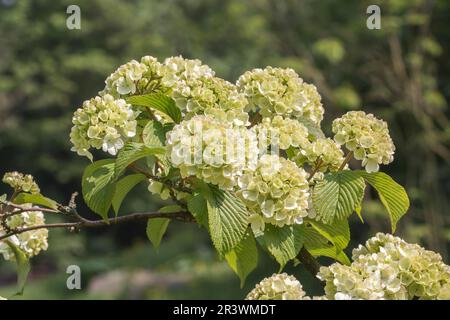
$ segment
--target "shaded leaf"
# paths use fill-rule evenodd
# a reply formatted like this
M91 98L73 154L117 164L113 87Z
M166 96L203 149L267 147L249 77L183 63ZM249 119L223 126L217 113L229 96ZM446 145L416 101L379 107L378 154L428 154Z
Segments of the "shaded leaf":
M163 94L159 93L154 93L150 94L135 96L127 97L126 100L129 103L136 105L153 108L169 116L175 123L180 123L182 116L180 109L176 106L175 101L171 98Z
M116 216L118 215L121 205L123 201L129 192L138 184L146 179L145 175L141 174L133 174L125 177L117 181L115 188L114 194L112 200L112 205Z
M56 210L58 206L57 205L56 201L55 201L44 196L40 194L19 193L14 199L13 202L17 204L31 203L35 205L41 206L49 208L54 209Z

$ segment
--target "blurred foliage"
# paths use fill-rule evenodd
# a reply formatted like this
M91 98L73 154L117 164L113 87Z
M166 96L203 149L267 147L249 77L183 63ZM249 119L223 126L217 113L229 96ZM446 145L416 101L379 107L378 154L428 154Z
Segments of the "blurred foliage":
M76 107L102 89L104 79L121 63L148 54L161 58L174 55L199 58L216 70L218 75L233 81L245 70L268 65L294 68L304 79L318 86L328 115L324 125L330 124L332 119L350 109L362 108L388 121L397 147L396 162L385 170L407 188L412 201L410 213L400 222L398 233L409 241L417 241L442 254L447 261L450 237L450 217L447 210L450 204L450 132L448 104L450 96L450 30L448 26L450 2L445 0L314 1L310 0L184 0L137 0L129 1L107 0L39 0L0 0L0 174L12 169L34 174L47 195L66 203L73 191L79 190L81 173L87 162L71 152L68 138L71 116ZM34 260L33 280L23 298L242 298L257 280L277 270L276 264L264 257L260 262L260 269L250 277L243 291L239 290L239 281L212 252L208 237L193 226L172 224L157 256L145 239L145 223L129 225L74 235L64 231L51 231L49 252ZM169 275L181 275L180 282L172 287L163 281L137 292L119 290L116 295L94 294L88 289L73 293L65 288L65 267L70 264L79 264L83 271L83 288L89 288L90 281L116 270L144 270L157 273L163 279ZM366 239L376 231L388 231L388 221L380 216L381 207L369 204L363 208L364 225L356 219L352 225L353 245ZM143 190L124 204L124 212L156 209L159 203ZM81 30L67 30L66 25L66 9L72 3L81 7ZM381 30L368 30L366 9L371 3L381 6ZM0 294L14 283L12 265L1 263L0 269ZM317 281L308 277L302 269L289 266L287 270L306 280L306 288L319 291ZM80 210L89 215L87 208L80 203ZM367 198L376 196L369 191ZM121 272L110 279L120 278Z

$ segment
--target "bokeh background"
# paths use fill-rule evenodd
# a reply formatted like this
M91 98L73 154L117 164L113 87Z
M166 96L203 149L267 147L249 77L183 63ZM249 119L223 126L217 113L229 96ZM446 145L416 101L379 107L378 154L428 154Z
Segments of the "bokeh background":
M388 121L397 149L395 163L382 169L406 187L411 200L411 210L400 223L397 233L409 241L416 242L440 253L448 264L450 237L449 195L450 191L450 132L448 102L450 98L450 2L446 0L349 0L343 1L321 0L135 0L131 1L105 0L0 0L0 175L11 169L33 174L46 195L64 203L68 201L71 193L80 189L80 177L88 161L70 151L69 135L72 113L84 101L103 88L105 78L121 64L148 54L161 58L180 54L189 58L198 58L215 69L218 75L233 82L247 69L269 65L294 68L306 81L314 83L321 93L326 111L325 131L329 132L332 119L352 109L364 109ZM213 251L207 233L195 226L172 223L158 253L154 251L145 235L145 223L132 223L103 230L86 230L76 235L63 230L51 230L49 250L33 259L30 280L22 299L156 298L241 299L263 277L277 271L276 263L261 252L258 270L250 276L242 291L238 279ZM370 191L363 209L365 224L353 219L351 225L353 239L348 250L379 231L390 231L387 216ZM124 204L124 212L156 209L160 204L142 186ZM0 296L14 291L15 276L13 264L2 261L0 265ZM80 265L82 272L82 291L66 289L66 267L72 264ZM309 276L302 267L289 265L286 270L300 278L312 293L319 294L321 290L318 281ZM382 30L368 30L366 9L371 3L381 6ZM68 30L66 9L71 3L81 7L81 30ZM94 217L78 198L80 212L89 217ZM0 194L7 190L1 185Z

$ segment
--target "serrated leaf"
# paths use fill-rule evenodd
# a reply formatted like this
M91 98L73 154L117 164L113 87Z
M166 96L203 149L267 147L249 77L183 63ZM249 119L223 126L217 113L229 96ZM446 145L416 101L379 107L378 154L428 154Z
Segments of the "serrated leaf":
M360 206L364 195L365 185L364 179L359 175L352 171L347 170L328 174L327 173L322 181L318 182L314 188L312 197L314 209L319 219L326 223L331 223L337 219L344 219L351 215L354 210L359 206Z
M30 269L30 265L29 260L26 256L24 252L11 242L8 240L4 240L6 244L10 247L14 254L16 262L17 268L17 291L16 295L22 295L24 290L25 285L27 280Z
M189 212L193 215L198 224L205 227L207 229L209 229L208 220L208 211L206 199L204 198L202 194L197 194L188 198L187 203L188 208Z
M114 178L117 179L125 170L129 165L138 160L149 155L162 154L164 153L164 147L158 146L150 147L145 145L141 143L132 142L128 142L118 153L115 165L115 169Z
M205 196L207 200L208 216L209 230L214 245L220 256L222 256L232 250L242 239L247 229L248 223L248 213L245 206L240 199L239 199L230 192L221 190L216 187L211 185Z
M160 93L154 93L152 94L148 94L144 95L127 97L126 100L129 103L136 105L153 108L169 116L175 123L180 123L182 116L180 109L176 106L175 101L171 98Z
M19 193L14 199L13 202L16 204L32 203L32 204L49 208L57 210L57 202L44 196L40 194Z
M312 220L308 220L314 229L328 240L333 243L337 250L340 251L347 247L350 240L350 230L348 222L345 218L342 220L337 220L330 225L318 221Z
M241 289L244 285L247 277L257 266L258 262L258 253L255 240L253 236L248 230L244 237L238 245L225 255L225 258L233 271L237 274L241 281Z
M147 223L147 227L146 230L147 236L153 245L156 250L158 250L161 240L167 229L170 219L164 218L156 218L154 219L149 219Z
M265 248L267 249L280 265L280 271L283 269L287 262L295 258L298 254L303 245L303 237L299 236L300 235L293 230L298 226L285 226L281 228L268 224L266 224L263 235L258 237L257 238L258 242Z
M338 261L343 264L348 265L351 263L349 258L347 256L342 250L338 250L337 247L332 244L316 230L312 226L308 226L304 224L299 226L298 231L304 239L304 245L310 254L314 256L324 256L329 257Z
M396 182L388 175L382 172L367 173L367 172L360 170L355 173L359 174L376 190L381 201L388 213L390 218L392 230L393 234L395 232L397 223L408 210L410 204L408 196L404 188Z
M115 169L114 159L106 159L104 160L97 161L87 166L82 177L82 191L84 200L90 209L105 219L107 219L110 206L111 208L112 199L114 194L115 186L113 180Z
M133 174L125 177L117 181L115 188L114 194L112 200L112 206L114 210L116 216L118 215L121 205L123 201L129 192L138 184L146 179L145 175L141 174Z
M144 145L149 146L147 147L160 146L164 146L165 138L165 131L161 123L160 123L156 121L149 121L145 126L143 129L142 134L143 141Z
M319 125L318 125L311 120L307 118L301 118L303 117L296 119L301 123L308 129L308 133L313 136L317 138L325 138L325 136Z

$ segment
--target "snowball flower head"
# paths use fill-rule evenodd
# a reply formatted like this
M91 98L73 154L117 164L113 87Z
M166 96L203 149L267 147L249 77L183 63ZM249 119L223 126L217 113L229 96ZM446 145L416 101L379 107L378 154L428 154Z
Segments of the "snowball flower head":
M261 157L255 170L248 171L238 178L238 189L236 193L245 203L251 214L249 220L251 224L253 231L257 234L262 232L266 223L281 227L285 225L301 224L307 215L309 191L309 185L307 179L307 174L305 170L299 167L293 162L275 155L266 154Z
M48 230L43 228L25 232L8 237L6 240L16 246L25 253L28 258L35 256L43 250L47 250L48 246ZM7 218L6 223L8 227L12 229L17 228L25 228L33 226L45 224L45 219L43 213L39 211L26 211L21 213L12 215L11 217ZM8 244L4 241L0 241L0 252L3 256L5 260L14 260L15 258L14 253ZM2 226L0 229L0 235L3 235L7 233ZM30 203L25 205L29 207L33 207Z
M256 167L258 148L255 132L240 126L233 126L231 122L222 121L206 115L198 115L175 126L173 130L167 133L167 155L173 166L180 169L182 177L194 176L208 183L214 184L225 190L230 190L236 185L238 176L242 175L243 171L247 169L252 169Z
M344 154L339 144L338 144L333 140L329 138L318 138L311 142L303 144L299 150L298 149L296 155L294 158L295 162L302 165L306 163L313 167L319 167L318 172L324 172L328 170L333 171L337 171L343 162L344 160Z
M270 277L264 279L247 295L246 300L303 300L306 298L301 283L294 277L284 273L280 274L274 274Z
M131 105L126 103L124 99L119 99L115 100L113 96L107 94L102 97L98 96L84 102L82 107L76 110L72 119L73 125L70 135L70 138L73 145L72 150L83 156L88 157L92 162L92 155L89 151L90 148L100 149L112 155L116 155L118 151L122 148L127 140L135 136L137 124L136 118L138 113L133 110Z
M388 234L379 233L374 237L368 240L364 246L360 245L357 249L353 250L353 262L349 267L336 263L328 267L321 267L318 277L326 282L325 292L329 299L370 299L407 300L415 298L422 299L445 299L449 298L450 278L450 267L444 264L440 255L431 251L428 251L416 244L410 244L399 238Z
M238 79L237 84L240 91L244 93L249 100L249 104L247 111L259 111L263 117L272 117L279 115L284 117L309 119L316 124L319 125L323 118L324 110L321 103L321 98L316 89L313 85L305 83L303 81L293 69L274 68L269 66L264 69L255 69L246 72Z
M21 173L17 172L8 172L4 174L2 181L10 186L15 190L21 192L25 192L33 194L39 194L40 192L39 186L37 184L34 180L33 176L29 175L30 174L25 175Z
M333 121L332 130L335 135L334 140L341 145L345 145L346 148L354 153L354 157L359 160L362 160L362 164L365 168L367 172L375 172L379 170L379 164L388 164L393 161L394 155L395 147L389 133L388 127L386 122L377 118L372 114L367 114L362 111L352 111Z

